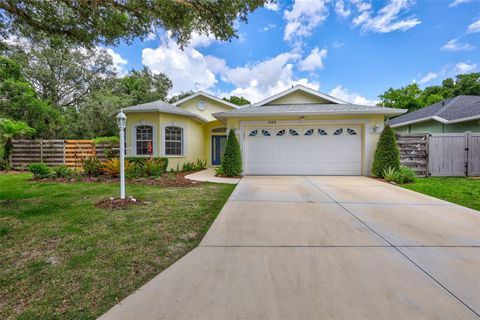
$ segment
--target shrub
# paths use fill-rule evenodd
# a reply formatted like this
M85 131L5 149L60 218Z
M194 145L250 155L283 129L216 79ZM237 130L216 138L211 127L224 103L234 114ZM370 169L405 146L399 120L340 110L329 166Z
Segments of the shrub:
M117 136L109 136L105 137L100 137L93 139L95 145L98 144L102 143L106 143L119 144L119 137Z
M114 158L101 163L103 164L102 165L101 170L106 173L112 176L113 177L117 177L120 173L120 162L119 158ZM125 167L125 170L126 174L131 172L134 168L134 164L130 162L126 159L124 163Z
M382 175L385 180L389 182L394 180L395 175L396 171L394 168L390 167L388 168L383 170L383 171Z
M99 176L102 172L101 168L103 166L101 162L98 158L94 157L90 157L86 158L81 160L81 161L85 175L90 176Z
M407 167L403 166L400 166L395 172L394 174L393 181L400 184L409 183L415 182L416 178L415 172L411 169Z
M74 175L74 171L69 168L68 166L64 165L59 165L54 167L51 170L51 172L54 177L61 178L68 178Z
M230 130L225 147L225 149L221 165L221 169L222 175L229 176L237 176L241 175L242 171L242 164L240 146L235 134L234 130Z
M168 165L168 158L160 157L127 157L126 160L140 167L144 168L145 175L157 177L165 173Z
M375 176L382 177L384 170L391 168L395 170L400 167L399 151L397 145L394 130L387 125L382 132L379 139L375 153L372 168L372 172Z
M163 158L158 159L152 158L150 158L145 161L145 165L146 173L148 176L157 177L161 176L166 170L166 168L168 164L168 160Z
M41 179L50 177L51 173L51 171L49 167L46 164L42 163L33 163L29 165L28 166L28 170L33 173L35 179Z
M206 169L207 165L207 160L205 160L197 159L196 161L192 162L187 162L183 163L182 167L182 171L185 172L193 171L197 171L201 170Z

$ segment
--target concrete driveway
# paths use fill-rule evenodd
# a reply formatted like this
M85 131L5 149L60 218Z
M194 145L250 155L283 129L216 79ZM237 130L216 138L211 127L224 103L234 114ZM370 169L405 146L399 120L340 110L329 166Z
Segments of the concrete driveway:
M105 314L101 319L480 319L480 212L469 209L364 177L264 177L250 176L243 178L198 248L191 252Z

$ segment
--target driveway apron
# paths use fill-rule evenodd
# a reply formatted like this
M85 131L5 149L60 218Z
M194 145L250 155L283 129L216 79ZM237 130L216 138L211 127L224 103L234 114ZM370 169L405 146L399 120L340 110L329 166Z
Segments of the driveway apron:
M247 176L243 178L198 247L104 314L100 319L480 319L480 212L364 177Z

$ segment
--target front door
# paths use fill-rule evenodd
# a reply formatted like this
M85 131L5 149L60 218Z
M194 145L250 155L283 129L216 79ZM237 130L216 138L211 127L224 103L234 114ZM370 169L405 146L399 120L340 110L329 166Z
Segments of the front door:
M227 136L212 136L212 165L220 165L222 160L223 155Z

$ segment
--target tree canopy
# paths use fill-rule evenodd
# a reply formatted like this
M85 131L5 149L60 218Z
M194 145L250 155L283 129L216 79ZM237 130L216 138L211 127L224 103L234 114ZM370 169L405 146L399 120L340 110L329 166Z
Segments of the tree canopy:
M162 29L170 32L173 38L181 45L187 44L193 33L209 34L220 40L225 41L237 36L235 25L237 20L246 21L249 13L272 0L221 0L217 1L195 0L117 0L95 1L78 1L12 0L2 0L0 4L0 26L1 34L5 39L11 34L20 34L26 37L32 37L54 39L64 39L69 42L91 47L100 43L109 44L116 44L121 40L131 42L135 37L144 38L151 32L157 29Z
M422 90L416 83L414 83L398 89L390 88L378 97L382 100L379 105L386 107L408 109L410 112L430 105L447 98L451 98L460 95L480 95L480 73L458 74L455 79L449 78L443 80L442 84L438 86L429 86Z
M224 97L223 100L230 102L239 106L246 105L251 103L250 101L243 97L237 96L230 96L230 98L228 98Z

